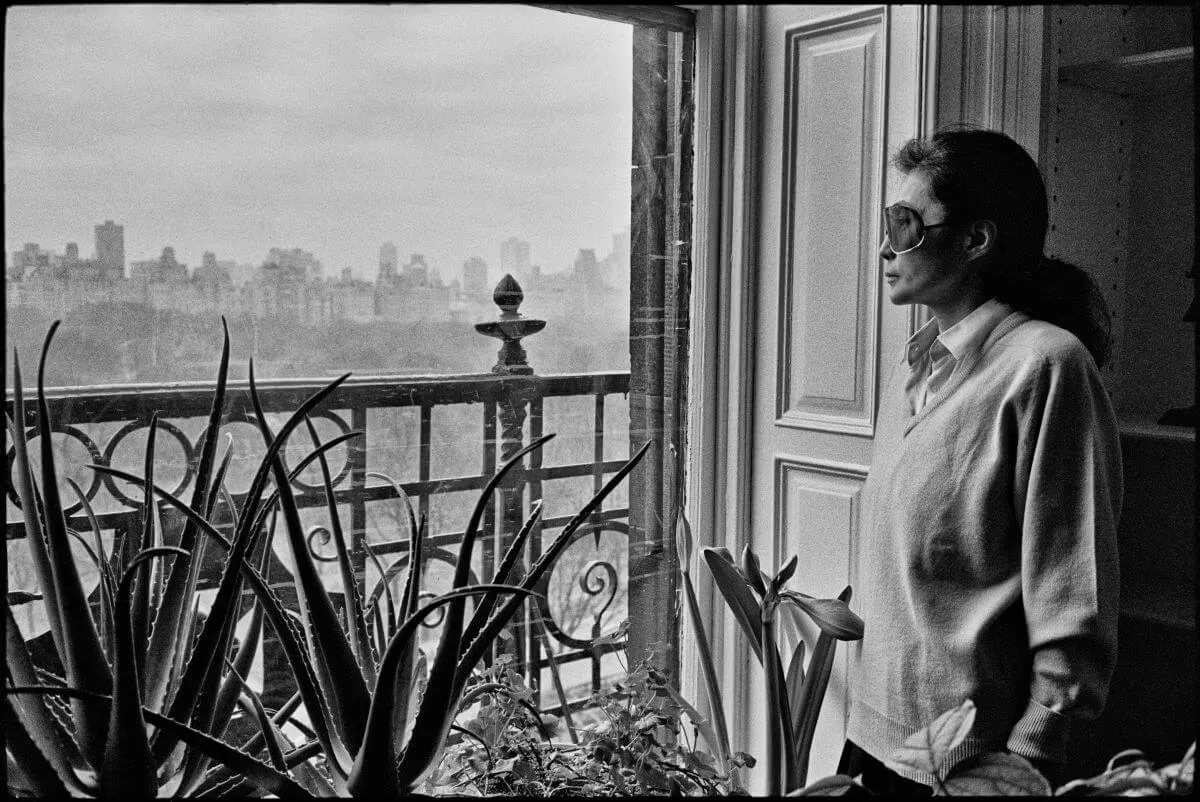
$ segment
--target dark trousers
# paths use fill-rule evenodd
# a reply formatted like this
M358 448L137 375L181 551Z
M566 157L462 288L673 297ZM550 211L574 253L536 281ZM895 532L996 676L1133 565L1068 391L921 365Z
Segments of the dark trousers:
M887 768L882 762L865 752L857 745L847 740L837 768L837 773L857 778L865 788L875 794L886 796L932 796L932 787L906 778Z

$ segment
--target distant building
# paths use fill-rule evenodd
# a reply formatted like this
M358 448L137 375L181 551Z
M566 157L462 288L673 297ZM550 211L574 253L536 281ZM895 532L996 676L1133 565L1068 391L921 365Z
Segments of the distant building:
M580 249L574 263L573 275L576 281L585 288L590 290L598 288L603 285L600 274L600 270L594 249Z
M202 264L193 271L192 278L193 283L208 293L216 293L231 290L233 285L232 277L227 267L223 267L218 261L214 252L210 251L204 251L202 259Z
M321 279L323 274L323 264L310 253L299 248L285 249L271 248L267 258L266 262L291 271L297 271L303 275L305 281L317 281Z
M529 242L512 237L501 243L501 274L510 274L523 285L530 279L531 255L531 247Z
M462 294L470 298L485 299L488 294L488 271L486 262L478 256L473 256L464 263L462 271Z
M410 287L422 287L431 285L430 270L423 254L413 253L409 262L403 266L401 273L402 282Z
M36 272L47 275L51 270L53 253L42 250L37 243L26 243L21 251L14 251L12 259L12 264L9 274L12 279L19 281L32 276Z
M125 266L124 233L123 226L117 225L110 220L106 220L104 224L95 226L95 259L100 277L109 280L125 278Z
M380 280L388 280L393 279L397 276L398 262L398 254L396 246L390 242L386 242L380 247L379 256L379 267L378 276Z
M176 259L174 248L168 245L164 247L159 259L131 261L130 279L139 283L152 284L166 282L182 282L188 278L187 266Z
M623 231L612 235L612 251L600 264L600 273L603 281L608 287L618 288L628 286L630 267L630 230L627 226Z

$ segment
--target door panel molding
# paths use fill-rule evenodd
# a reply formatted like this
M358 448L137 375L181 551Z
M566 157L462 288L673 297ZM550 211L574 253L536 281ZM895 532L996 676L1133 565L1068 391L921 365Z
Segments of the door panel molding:
M785 30L784 114L779 285L779 316L776 373L776 425L872 437L874 427L878 302L875 210L880 207L886 157L884 152L889 52L888 11L880 6L827 17ZM839 227L813 223L818 212L823 220L838 220Z
M798 551L807 556L798 566L793 585L803 592L822 598L834 598L846 584L856 585L857 552L860 534L862 492L870 466L778 454L775 459L775 505L773 549L780 563ZM800 507L797 494L809 493L824 510ZM839 562L845 569L841 576L829 581ZM840 511L829 509L829 499L843 507ZM831 560L830 547L842 553ZM812 544L818 548L806 550ZM797 514L800 521L792 520Z

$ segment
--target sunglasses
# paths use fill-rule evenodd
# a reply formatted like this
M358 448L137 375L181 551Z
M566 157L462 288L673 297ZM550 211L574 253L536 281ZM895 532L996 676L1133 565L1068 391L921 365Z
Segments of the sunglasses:
M884 208L884 224L887 241L894 254L902 254L917 249L924 241L926 230L949 225L948 221L926 225L918 211L898 204L894 204Z

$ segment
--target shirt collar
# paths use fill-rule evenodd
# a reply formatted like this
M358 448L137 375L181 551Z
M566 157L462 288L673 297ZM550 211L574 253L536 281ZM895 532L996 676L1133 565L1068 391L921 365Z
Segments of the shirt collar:
M1013 312L1013 307L992 297L986 301L944 332L939 333L936 318L930 320L907 341L906 348L907 361L910 366L922 358L936 341L957 361L973 350L979 349L997 325Z
M995 299L991 298L969 313L957 323L936 337L957 362L969 353L980 349L996 325L1014 311L1012 307Z

